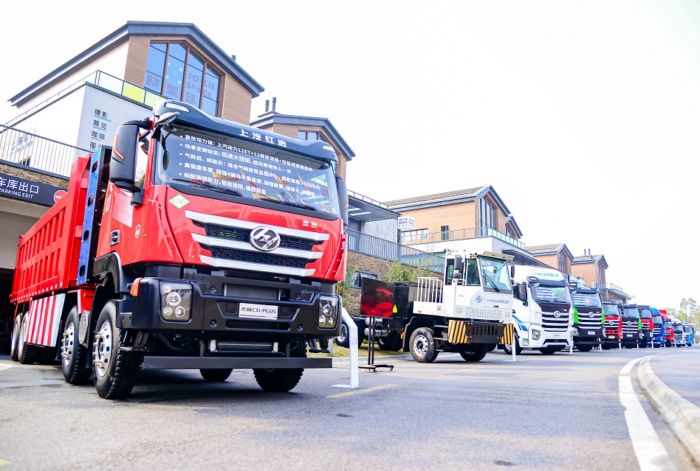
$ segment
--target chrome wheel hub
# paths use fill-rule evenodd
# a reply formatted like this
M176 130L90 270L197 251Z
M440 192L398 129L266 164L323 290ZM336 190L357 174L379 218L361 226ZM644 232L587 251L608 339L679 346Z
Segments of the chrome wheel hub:
M112 361L112 330L110 322L106 321L100 327L95 337L93 356L94 367L95 373L102 377L106 375L111 361Z

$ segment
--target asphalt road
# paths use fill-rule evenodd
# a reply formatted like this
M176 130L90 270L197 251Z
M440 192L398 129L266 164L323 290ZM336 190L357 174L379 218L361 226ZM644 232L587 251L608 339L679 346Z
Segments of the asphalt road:
M577 470L696 469L681 445L648 402L633 379L634 394L656 433L655 441L668 456L651 464L639 461L639 444L633 443L620 394L620 372L629 361L658 352L634 349L544 356L537 352L522 354L514 364L503 352L492 352L481 363L466 363L457 354L441 354L434 364L420 364L404 357L378 358L377 362L394 364L393 372L381 367L377 373L361 372L359 389L339 389L331 386L349 383L348 361L339 361L332 370L307 370L299 385L291 393L265 393L258 388L251 371L235 371L226 383L204 383L196 371L144 371L127 401L108 401L98 397L92 386L77 387L66 384L57 366L21 365L0 355L0 470L29 469L75 470L86 469L242 469L365 470L488 469ZM671 361L675 351L665 352L663 361Z

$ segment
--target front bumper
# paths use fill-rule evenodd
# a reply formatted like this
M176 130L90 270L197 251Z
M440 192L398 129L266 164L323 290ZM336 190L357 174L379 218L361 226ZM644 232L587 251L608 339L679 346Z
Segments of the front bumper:
M152 333L197 333L199 339L207 342L213 340L223 341L276 342L284 343L313 339L332 339L340 334L340 298L332 293L333 285L328 283L303 284L241 279L209 275L196 275L189 279L144 278L140 280L138 295L118 302L118 327ZM165 320L161 315L161 283L186 283L192 286L190 318L184 322ZM334 328L321 328L318 324L321 299L335 298L337 302L336 322ZM276 314L263 317L252 317L242 312L241 304L275 309Z

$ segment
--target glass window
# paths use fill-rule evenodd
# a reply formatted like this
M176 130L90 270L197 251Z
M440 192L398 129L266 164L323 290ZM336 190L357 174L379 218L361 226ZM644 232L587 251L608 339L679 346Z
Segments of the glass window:
M511 284L509 271L505 260L487 258L485 257L479 257L479 263L481 270L481 276L483 280L483 288L488 291L507 292L511 292Z
M480 281L478 271L477 263L476 259L468 259L465 261L466 269L465 267L466 273L466 284L474 286L475 285L480 285Z
M495 207L491 201L485 197L480 198L479 215L479 223L482 236L487 234L487 228L496 229L496 211Z
M597 308L601 307L601 303L600 298L598 294L588 293L582 293L572 292L571 296L573 304L579 310L591 308Z
M204 59L182 44L174 43L152 43L149 48L146 73L144 81L144 88L167 98L183 101L197 107L214 116L218 115L218 109L221 75L212 68Z
M204 92L202 102L202 110L212 115L216 115L218 110L218 101L219 89L220 75L210 69L207 69L204 87Z
M339 215L339 209L335 176L328 162L223 135L218 135L205 131L179 126L165 126L161 128L156 152L158 163L157 173L154 177L156 184L175 182L179 185L216 190L210 197L214 198L218 194L294 207L313 212ZM207 165L201 165L209 157L213 161Z
M323 141L326 142L326 141L320 133L313 131L298 131L298 139L303 140Z
M420 243L428 239L428 229L418 229L420 230L404 231L402 234L402 239L404 243Z
M157 93L161 93L167 45L163 44L151 44L149 50L144 88L148 90L154 91Z
M531 292L534 300L539 303L562 303L571 304L568 287L552 286L542 284L536 283L531 285Z
M185 90L183 97L183 101L198 107L200 102L200 98L202 90L202 83L204 71L204 64L202 60L194 54L190 52L187 62L187 69Z
M445 226L441 226L441 240L445 241L450 240L449 237L449 226L447 225L443 225Z

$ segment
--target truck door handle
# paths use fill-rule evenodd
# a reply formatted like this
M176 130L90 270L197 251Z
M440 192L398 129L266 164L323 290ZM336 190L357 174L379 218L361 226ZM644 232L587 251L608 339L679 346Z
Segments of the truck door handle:
M115 230L111 232L110 241L110 245L115 245L119 243L120 235L119 230Z

